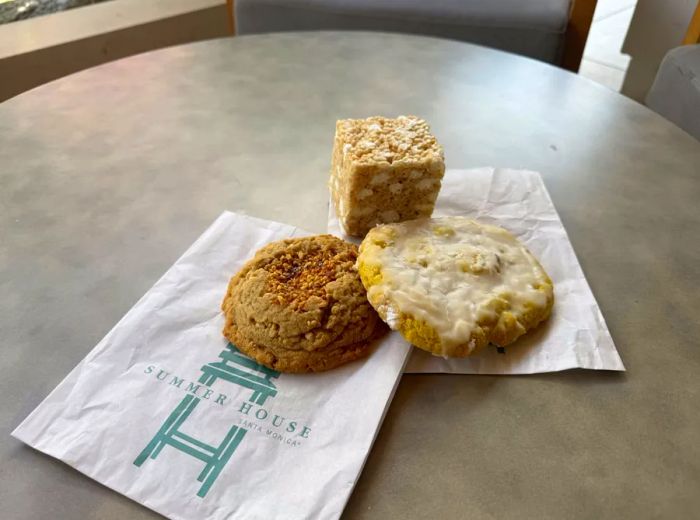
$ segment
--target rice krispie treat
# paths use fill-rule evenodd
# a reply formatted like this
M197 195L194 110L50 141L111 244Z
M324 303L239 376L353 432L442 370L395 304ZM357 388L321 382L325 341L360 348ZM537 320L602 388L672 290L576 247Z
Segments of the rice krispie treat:
M443 151L425 121L414 116L400 116L395 119L380 117L341 120L337 122L330 179L330 189L336 213L345 232L350 235L362 236L375 225L431 216L445 170Z

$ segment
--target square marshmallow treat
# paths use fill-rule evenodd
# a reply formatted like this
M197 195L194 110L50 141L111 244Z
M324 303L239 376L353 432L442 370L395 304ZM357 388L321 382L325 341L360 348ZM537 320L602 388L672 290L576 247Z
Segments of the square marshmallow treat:
M330 181L330 189L336 213L346 233L355 236L362 236L376 224L396 222L431 216L445 170L443 151L424 120L411 116L400 116L395 119L376 117L356 120L350 119L337 121L336 126Z

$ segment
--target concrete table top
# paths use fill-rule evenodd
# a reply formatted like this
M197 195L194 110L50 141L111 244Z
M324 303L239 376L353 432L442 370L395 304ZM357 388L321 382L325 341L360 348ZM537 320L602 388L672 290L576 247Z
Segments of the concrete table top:
M154 518L158 515L9 437L10 431L37 405L221 212L229 209L322 232L326 222L326 187L335 119L373 115L417 114L427 119L445 148L448 167L503 166L541 171L627 368L627 373L580 371L521 377L405 375L343 517L348 518L690 518L700 511L700 319L700 143L646 108L578 76L532 60L461 43L418 37L354 33L310 33L232 38L170 48L111 63L58 80L0 104L0 394L0 501L3 519L73 518L90 519Z

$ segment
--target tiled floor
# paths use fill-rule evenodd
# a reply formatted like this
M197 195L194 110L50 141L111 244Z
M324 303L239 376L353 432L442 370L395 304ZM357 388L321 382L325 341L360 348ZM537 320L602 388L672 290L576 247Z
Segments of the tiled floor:
M596 10L589 34L579 73L584 76L610 88L616 91L620 90L630 58L620 51L636 5L637 0L598 0Z

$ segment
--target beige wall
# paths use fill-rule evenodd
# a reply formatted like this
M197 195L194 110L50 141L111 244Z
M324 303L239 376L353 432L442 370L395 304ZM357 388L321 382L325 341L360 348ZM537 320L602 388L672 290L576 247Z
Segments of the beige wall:
M113 0L113 1L0 26L0 101L47 82L83 69L138 53L172 45L228 35L227 14L224 0Z
M698 0L638 0L634 15L622 49L624 53L631 55L631 61L622 88L622 93L636 100L643 102L647 92L653 82L660 63L667 51L680 45L685 34L690 20Z

